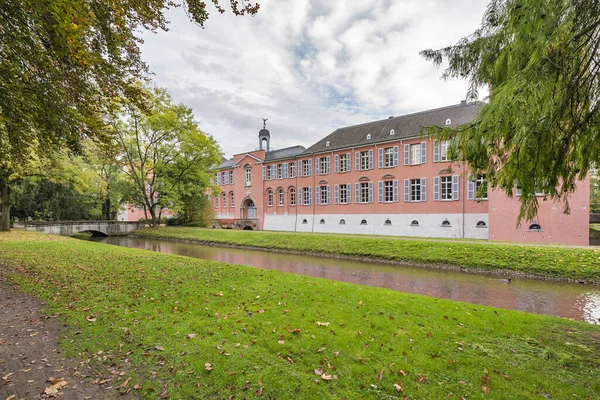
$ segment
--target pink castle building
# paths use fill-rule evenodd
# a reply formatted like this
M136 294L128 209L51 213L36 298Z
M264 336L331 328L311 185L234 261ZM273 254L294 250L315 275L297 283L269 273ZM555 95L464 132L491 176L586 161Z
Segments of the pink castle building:
M449 142L423 138L422 129L431 126L454 126L468 123L475 117L480 104L462 102L461 104L338 129L308 148L298 146L276 150L270 149L270 133L264 126L259 133L259 149L236 155L219 166L216 181L222 192L213 199L218 226L260 230L460 238L581 245L588 245L589 230L589 179L578 182L576 192L570 196L571 215L562 214L562 205L541 201L537 220L516 225L519 204L517 189L511 199L499 191L477 190L484 182L484 176L473 176L466 165L450 161L448 152Z

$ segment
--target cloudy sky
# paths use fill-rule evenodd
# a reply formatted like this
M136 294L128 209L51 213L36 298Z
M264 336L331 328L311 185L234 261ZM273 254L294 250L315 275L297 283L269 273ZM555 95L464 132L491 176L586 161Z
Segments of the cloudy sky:
M441 71L418 55L421 49L443 47L454 43L477 28L489 0L260 0L260 11L255 17L236 17L229 13L221 15L213 11L203 30L188 20L182 9L169 11L170 32L144 35L143 56L155 74L153 82L168 89L176 101L192 107L201 129L216 138L226 156L254 149L258 144L257 134L262 125L261 117L268 118L267 126L271 133L271 147L282 148L299 144L307 147L339 127L380 119L457 103L465 97L467 86L464 81L445 82L440 79Z

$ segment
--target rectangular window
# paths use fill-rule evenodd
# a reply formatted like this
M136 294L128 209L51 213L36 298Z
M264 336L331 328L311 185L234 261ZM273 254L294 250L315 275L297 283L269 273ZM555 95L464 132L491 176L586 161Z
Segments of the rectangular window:
M272 191L269 190L268 193L268 206L273 206L273 195Z
M291 206L295 206L296 204L296 193L294 189L290 189L289 195L290 197L290 204Z
M245 170L245 186L251 186L252 175L251 170L252 172L251 167L246 167Z
M448 140L444 140L440 142L440 161L447 161L449 160L448 155L448 150L450 141Z
M304 160L302 161L303 171L303 176L308 176L312 175L308 172L310 172L309 165L309 160Z
M393 181L384 181L384 201L387 202L393 202L394 200L394 185Z
M328 204L329 195L328 190L328 186L320 186L320 204L324 205Z
M232 192L231 197L231 208L234 208L234 195Z
M342 154L339 156L340 168L340 172L347 172L351 169L349 168L350 164L349 153L347 154Z
M234 172L232 171L230 171L230 183L233 184L234 184Z
M310 195L309 188L304 188L303 193L303 204L306 205L310 205L311 203L311 197Z
M452 177L450 176L442 176L441 178L440 176L441 190L441 200L453 200L453 186Z
M367 182L363 183L362 182L360 188L361 190L361 203L369 203L369 183Z
M277 167L277 179L282 179L283 177L283 166L282 164L278 164Z
M289 177L291 178L295 178L296 174L296 164L295 162L291 162L290 164L289 162Z
M219 208L219 197L215 197L215 208Z
M411 150L411 165L416 165L421 164L421 144L414 144L410 146Z
M328 158L324 157L320 159L320 173L321 175L328 174L329 172L327 166L327 159Z
M272 168L269 166L266 171L267 173L267 180L271 180L275 178L272 175Z
M226 210L227 206L227 198L225 194L223 194L223 208L225 208Z
M385 148L384 151L385 161L384 165L386 166L384 167L393 167L394 165L394 149L392 148Z
M340 204L349 204L350 201L349 190L350 185L343 184L341 185L340 186Z
M486 174L482 174L477 177L477 178L475 182L475 188L477 199L483 200L487 200L488 198L488 186L486 178ZM482 185L484 187L483 188L481 192L479 190ZM543 193L536 193L536 195L543 195Z
M412 179L410 180L411 188L411 201L421 201L421 179Z
M278 194L279 200L279 206L283 206L284 204L284 192L283 190L279 190Z
M365 170L369 169L370 159L369 155L369 151L364 151L360 153L361 161L361 166L360 164L361 170Z

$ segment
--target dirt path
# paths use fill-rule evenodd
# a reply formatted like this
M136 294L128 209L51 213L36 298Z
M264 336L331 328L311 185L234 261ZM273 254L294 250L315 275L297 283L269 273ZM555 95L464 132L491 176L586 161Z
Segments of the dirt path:
M43 306L35 300L11 287L0 274L0 400L41 399L53 398L78 400L93 399L113 399L118 394L113 390L108 390L85 380L73 360L64 359L58 348L61 326L59 321L41 315L40 310Z

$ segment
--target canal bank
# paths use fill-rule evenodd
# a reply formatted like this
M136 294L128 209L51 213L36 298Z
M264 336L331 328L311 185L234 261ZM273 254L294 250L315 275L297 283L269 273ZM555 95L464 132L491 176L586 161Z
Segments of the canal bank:
M594 324L600 324L600 286L584 285L549 280L513 279L509 283L507 279L487 274L466 274L455 270L433 269L407 265L400 266L387 262L353 260L346 258L335 258L259 250L242 249L229 246L204 245L192 242L149 239L134 237L93 238L96 242L171 254L175 254L219 262L280 271L332 280L385 288L407 293L420 294L438 298L556 316L583 321Z
M384 262L405 266L415 266L511 277L552 280L600 285L600 251L588 248L556 246L538 246L492 242L412 239L404 238L378 237L374 238L362 236L307 234L298 233L215 230L210 229L161 227L154 229L143 229L135 232L133 236L151 239L171 240L248 249L354 260Z

